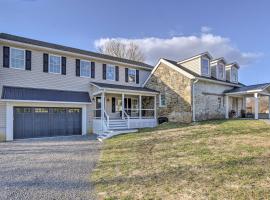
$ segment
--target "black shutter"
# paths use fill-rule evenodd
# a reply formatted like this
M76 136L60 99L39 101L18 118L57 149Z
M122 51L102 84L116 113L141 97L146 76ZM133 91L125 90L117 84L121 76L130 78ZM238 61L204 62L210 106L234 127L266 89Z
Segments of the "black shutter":
M125 68L125 82L128 82L128 68Z
M62 67L61 65L61 71L62 75L66 75L66 57L61 57L61 63Z
M106 80L106 64L103 64L103 79Z
M136 84L139 84L139 70L136 70Z
M112 97L112 113L115 113L116 108L114 107L116 107L115 102L115 97Z
M95 62L91 62L91 78L95 78Z
M43 56L43 72L48 72L49 58L48 54L44 53Z
M80 76L80 60L78 59L76 59L76 76Z
M118 81L119 81L119 66L115 66L115 80Z
M26 70L31 70L31 51L27 50L26 50L25 55L26 53L25 67Z
M3 67L8 68L9 68L10 53L10 48L5 46L3 48Z

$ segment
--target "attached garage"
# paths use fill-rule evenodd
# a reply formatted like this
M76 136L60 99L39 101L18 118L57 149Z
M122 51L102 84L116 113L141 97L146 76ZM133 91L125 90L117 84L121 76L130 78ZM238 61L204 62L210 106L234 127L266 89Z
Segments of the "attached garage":
M46 137L61 136L76 135L83 135L87 133L87 125L88 121L87 110L87 105L91 102L90 97L88 92L67 91L29 88L13 87L5 86L4 85L2 95L2 101L6 101L7 105L6 128L6 141L17 139L31 138Z
M80 135L82 132L82 112L80 108L67 108L57 107L53 108L41 107L14 107L14 121L13 125L14 139L30 138L41 137L64 136L69 135Z

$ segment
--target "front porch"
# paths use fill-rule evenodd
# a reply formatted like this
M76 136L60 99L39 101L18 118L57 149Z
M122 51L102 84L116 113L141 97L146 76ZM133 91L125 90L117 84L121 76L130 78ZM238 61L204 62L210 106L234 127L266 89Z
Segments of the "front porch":
M95 87L99 86L98 90L93 94L93 98L92 100L95 108L93 110L93 132L99 134L101 133L122 131L129 132L134 132L134 129L141 128L150 127L154 127L157 125L156 108L156 96L157 92L152 91L140 90L143 88L131 88L134 90L128 90L124 91L114 86L114 88L108 88L108 83L105 88L95 84Z
M261 84L259 85L247 86L230 91L225 94L225 98L226 106L225 104L226 112L226 118L232 118L236 117L241 118L266 119L270 119L270 84Z

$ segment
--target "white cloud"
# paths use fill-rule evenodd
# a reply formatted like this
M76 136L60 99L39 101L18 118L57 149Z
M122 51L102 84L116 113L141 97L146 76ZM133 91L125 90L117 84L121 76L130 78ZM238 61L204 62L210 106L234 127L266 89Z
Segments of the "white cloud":
M212 28L208 26L202 26L201 28L201 32L204 33L208 33L212 31Z
M174 60L178 61L195 55L204 52L208 51L214 58L223 57L229 62L237 62L241 65L247 65L253 62L262 55L261 53L251 52L242 52L235 46L233 44L229 38L227 38L209 33L203 33L199 36L194 35L186 36L178 36L167 38L161 38L153 37L134 39L120 38L102 38L95 41L96 48L102 47L106 42L113 39L117 39L125 43L133 42L137 44L141 49L145 55L147 63L152 64L156 64L159 58L165 58Z

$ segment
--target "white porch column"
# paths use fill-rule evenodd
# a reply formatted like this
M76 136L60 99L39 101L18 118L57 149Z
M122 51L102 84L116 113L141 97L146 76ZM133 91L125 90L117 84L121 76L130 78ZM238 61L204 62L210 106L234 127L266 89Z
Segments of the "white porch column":
M228 119L229 117L229 96L226 95L225 98L225 118Z
M156 119L157 118L156 105L157 104L156 99L156 94L154 97L154 118Z
M141 119L142 115L141 109L142 107L142 97L143 96L139 95L139 119Z
M268 96L269 100L269 120L270 118L270 96Z
M258 100L258 93L254 93L254 113L255 111L254 119L258 119L258 111L259 107Z
M103 129L104 115L104 102L105 104L104 99L104 92L102 92L101 97L101 125L102 127L101 128L103 133Z
M124 119L124 109L125 111L124 104L124 100L125 96L123 92L122 95L122 119Z
M13 139L13 105L12 105L9 103L7 103L6 108L6 141L12 141Z

